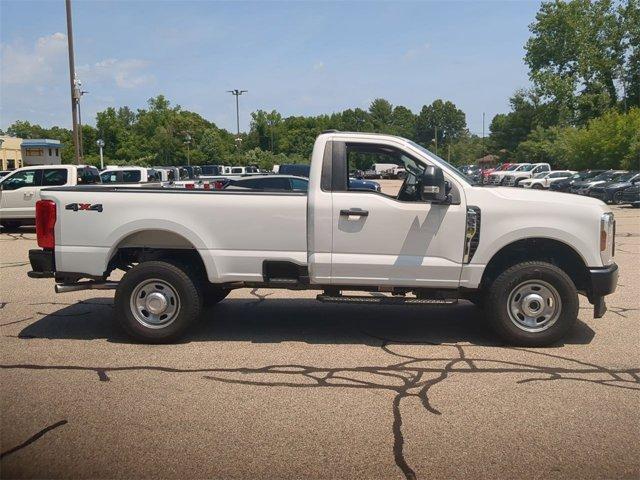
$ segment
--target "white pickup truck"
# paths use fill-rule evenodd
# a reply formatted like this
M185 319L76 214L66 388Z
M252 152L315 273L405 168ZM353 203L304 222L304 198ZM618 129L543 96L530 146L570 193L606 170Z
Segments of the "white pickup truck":
M578 318L578 293L585 294L593 305L595 318L605 314L604 297L615 290L619 271L614 261L614 218L608 207L598 200L549 192L477 186L442 159L412 141L394 136L330 131L318 136L313 149L308 191L204 190L115 187L52 188L44 191L37 207L36 227L39 249L30 251L31 277L55 277L57 292L115 288L115 317L129 334L142 341L159 343L177 340L198 317L204 304L217 303L234 288L257 287L319 290L318 300L329 302L428 305L453 303L466 298L480 306L496 332L513 345L548 345L561 339ZM348 173L356 160L365 156L384 157L406 169L406 176L394 193L349 189ZM116 268L126 272L119 282L109 280Z

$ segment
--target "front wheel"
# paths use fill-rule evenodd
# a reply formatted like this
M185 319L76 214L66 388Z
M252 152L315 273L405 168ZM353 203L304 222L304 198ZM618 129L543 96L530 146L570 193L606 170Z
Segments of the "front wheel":
M162 261L149 261L138 264L126 273L119 284L114 301L116 318L125 331L133 338L146 343L167 343L175 341L181 337L187 329L199 316L202 306L202 295L197 283L187 273L187 268Z
M549 263L537 261L519 263L507 269L495 279L488 289L485 308L489 322L498 335L510 344L522 346L546 346L558 342L573 326L577 318L579 304L576 287L571 279L563 270Z
M543 189L542 185L540 184L533 184L532 187L534 189Z

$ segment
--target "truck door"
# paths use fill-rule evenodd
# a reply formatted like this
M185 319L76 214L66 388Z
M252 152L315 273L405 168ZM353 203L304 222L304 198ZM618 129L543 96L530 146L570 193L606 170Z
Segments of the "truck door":
M35 214L35 204L37 196L37 192L41 184L42 171L37 169L29 169L19 171L7 178L2 183L2 189L0 203L0 207L3 218L12 218L16 219L29 218L34 218Z
M454 201L449 204L433 204L422 201L417 183L426 166L424 162L396 145L380 143L342 143L334 141L333 154L331 283L347 285L382 285L451 288L458 288L462 266L466 217L465 197L453 181L449 179L454 188ZM347 173L352 169L367 169L369 163L378 159L382 162L392 162L407 171L403 180L379 180L381 190L360 190L350 182Z

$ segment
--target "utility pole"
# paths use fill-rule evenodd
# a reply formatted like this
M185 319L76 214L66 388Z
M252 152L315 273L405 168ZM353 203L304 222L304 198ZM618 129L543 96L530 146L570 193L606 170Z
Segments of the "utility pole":
M242 90L237 89L233 90L230 90L226 92L230 93L236 97L236 103L237 125L237 134L236 143L237 149L239 152L240 142L241 142L239 126L239 96L243 94L248 92L248 90Z
M90 92L81 90L82 82L76 79L75 83L75 90L77 93L77 101L78 123L78 127L79 133L78 137L79 141L80 161L84 161L83 138L82 126L81 109L81 97L85 94Z
M79 96L77 97L79 90L75 86L75 71L74 60L73 37L72 25L71 4L71 0L65 0L66 9L67 32L70 81L72 112L73 140L74 138L75 156L76 164L80 164L80 132L78 126L78 121L77 108L79 100Z

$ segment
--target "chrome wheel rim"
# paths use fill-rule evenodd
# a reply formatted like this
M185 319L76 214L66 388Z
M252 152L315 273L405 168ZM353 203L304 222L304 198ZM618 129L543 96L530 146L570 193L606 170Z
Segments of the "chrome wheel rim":
M509 316L513 324L522 330L532 333L541 332L551 327L558 319L561 311L562 305L559 293L553 286L546 282L541 280L530 280L522 283L513 289L509 296L508 303L508 308Z
M174 322L180 311L180 298L173 286L163 280L157 279L149 279L139 284L134 290L130 299L130 308L135 318L139 323L147 328L157 329L164 328Z

